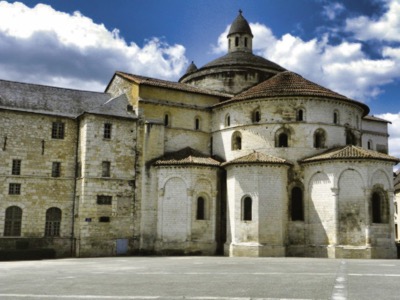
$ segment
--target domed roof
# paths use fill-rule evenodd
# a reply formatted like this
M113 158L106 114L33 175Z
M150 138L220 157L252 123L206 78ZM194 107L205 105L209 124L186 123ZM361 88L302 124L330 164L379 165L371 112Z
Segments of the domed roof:
M266 59L260 56L258 56L248 52L241 52L231 52L225 55L210 62L202 67L200 69L212 68L226 66L247 66L252 67L272 69L280 72L286 70L277 64Z
M248 22L247 21L242 15L242 11L240 10L239 9L239 14L233 22L230 28L228 35L229 36L232 34L238 33L243 34L248 34L252 36L253 38L253 35L250 27Z

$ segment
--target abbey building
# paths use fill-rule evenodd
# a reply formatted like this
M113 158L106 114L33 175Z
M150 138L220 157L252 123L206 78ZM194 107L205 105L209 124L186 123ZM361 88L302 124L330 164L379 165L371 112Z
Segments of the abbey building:
M388 155L387 121L369 115L368 106L323 87L264 58L254 55L252 51L253 36L249 25L240 12L229 30L227 54L199 68L193 62L177 83L116 71L103 94L0 80L0 250L54 249L57 257L153 254L183 254L243 256L292 256L346 258L392 258L396 257L394 206L393 166L400 160Z

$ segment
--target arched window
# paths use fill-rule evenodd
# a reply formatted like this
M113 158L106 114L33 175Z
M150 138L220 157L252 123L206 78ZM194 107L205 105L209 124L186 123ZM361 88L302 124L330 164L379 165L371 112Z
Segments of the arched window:
M11 206L6 209L5 216L4 232L4 236L21 236L22 211L22 209L17 206Z
M296 120L299 121L303 121L304 119L304 113L303 109L299 109L296 114Z
M352 145L356 146L357 145L356 140L356 138L354 134L349 130L347 130L346 135L346 145Z
M373 150L373 144L372 140L368 140L367 144L367 148L370 150Z
M225 126L230 126L230 116L228 113L225 117Z
M383 192L377 191L376 191L372 193L371 205L372 211L372 223L387 223L389 222L388 213L389 211L388 204L384 196Z
M198 220L205 220L206 218L206 206L205 199L202 197L198 197L197 200L196 218Z
M232 138L232 145L231 149L234 150L241 150L242 148L242 140L241 133L237 131L233 133Z
M238 47L239 45L239 37L235 37L235 46Z
M334 111L333 116L333 123L335 124L339 124L339 115L338 111Z
M195 120L195 130L200 130L200 119L197 117Z
M251 221L252 219L252 200L250 197L246 197L243 199L242 206L242 220L245 221Z
M261 120L261 114L259 109L257 109L253 111L252 116L252 122L254 123L258 122L257 123Z
M278 147L288 147L288 135L285 133L280 133L278 137Z
M45 235L46 236L60 236L60 227L61 223L62 213L60 209L55 207L51 207L53 208L49 208L46 212Z
M165 114L164 117L164 125L167 127L171 126L170 125L170 119L169 114Z
M314 134L314 148L325 148L325 144L326 136L325 131L321 129L317 129Z
M246 36L244 39L244 46L247 47L248 45L248 39Z
M304 215L303 198L303 194L302 189L298 187L294 187L291 192L291 220L294 221L304 221Z

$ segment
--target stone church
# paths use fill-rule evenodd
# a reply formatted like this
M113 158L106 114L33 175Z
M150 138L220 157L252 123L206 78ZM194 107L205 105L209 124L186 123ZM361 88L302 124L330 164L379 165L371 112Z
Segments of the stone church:
M395 236L393 167L400 160L388 154L388 122L370 115L368 106L321 86L262 57L252 54L253 34L247 21L240 11L229 30L227 54L199 68L193 62L178 82L168 81L120 72L116 72L103 93L90 92L0 80L0 251L28 251L36 249L53 249L57 257L76 256L99 256L152 254L165 255L290 256L342 258L392 258L396 257Z

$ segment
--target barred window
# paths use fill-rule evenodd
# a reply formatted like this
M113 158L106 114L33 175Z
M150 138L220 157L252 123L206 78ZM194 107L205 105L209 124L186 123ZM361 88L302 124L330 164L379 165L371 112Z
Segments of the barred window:
M64 130L65 124L61 122L53 122L52 125L52 138L55 139L64 139Z
M52 165L52 177L60 177L61 175L61 163L59 162L53 162Z
M110 162L108 161L103 161L102 164L102 177L110 177Z
M46 236L60 236L60 231L61 223L62 213L61 209L54 207L50 208L46 211L45 235Z
M112 203L112 196L101 195L97 195L97 204L102 205L111 205Z
M10 183L9 186L9 194L12 195L20 195L21 191L21 184L19 183Z
M112 124L108 123L105 123L104 126L104 130L103 135L104 139L111 139L112 128Z
M12 161L12 169L11 171L12 175L20 175L21 173L21 160L16 159Z
M4 236L20 236L21 234L22 213L22 209L16 206L11 206L6 209L5 217Z

